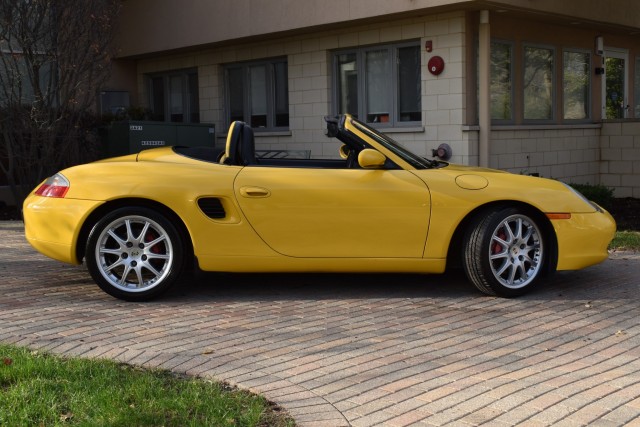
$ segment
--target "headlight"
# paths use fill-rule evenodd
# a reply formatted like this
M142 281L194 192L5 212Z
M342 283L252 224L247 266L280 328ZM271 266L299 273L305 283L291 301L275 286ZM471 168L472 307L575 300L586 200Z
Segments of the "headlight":
M581 193L569 185L565 183L562 183L562 184L588 205L594 209L599 212L603 212L603 210L600 206L593 202L589 200Z

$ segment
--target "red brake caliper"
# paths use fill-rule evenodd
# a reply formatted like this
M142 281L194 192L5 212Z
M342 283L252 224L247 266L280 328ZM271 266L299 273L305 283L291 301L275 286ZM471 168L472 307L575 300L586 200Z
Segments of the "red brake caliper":
M494 254L499 254L501 251L502 253L502 245L498 242L493 243L492 252ZM497 237L504 241L506 238L506 234L502 230L498 233Z
M159 237L154 231L150 230L146 233L145 240L147 242L151 242L157 238L158 237ZM155 254L160 254L161 253L161 249L157 244L150 248L151 252Z

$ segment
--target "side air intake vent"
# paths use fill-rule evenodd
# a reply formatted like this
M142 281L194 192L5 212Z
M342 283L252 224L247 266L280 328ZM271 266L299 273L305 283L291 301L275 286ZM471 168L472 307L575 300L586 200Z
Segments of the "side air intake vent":
M198 205L204 214L210 218L215 219L221 219L226 217L226 213L220 199L216 198L202 198L198 200Z

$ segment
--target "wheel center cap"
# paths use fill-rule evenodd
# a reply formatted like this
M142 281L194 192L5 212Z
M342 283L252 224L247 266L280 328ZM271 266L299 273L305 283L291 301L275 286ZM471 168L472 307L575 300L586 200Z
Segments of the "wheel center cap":
M513 256L518 256L522 254L523 252L527 252L524 249L524 244L521 242L516 242L511 246L510 251Z

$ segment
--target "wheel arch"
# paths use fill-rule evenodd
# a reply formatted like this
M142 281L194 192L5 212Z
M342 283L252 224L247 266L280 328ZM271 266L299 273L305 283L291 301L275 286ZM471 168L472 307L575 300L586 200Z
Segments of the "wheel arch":
M155 210L168 218L177 229L181 236L186 249L185 258L185 266L189 266L193 264L194 252L191 236L183 220L172 209L161 203L152 200L141 198L124 198L106 202L93 211L84 222L81 228L76 244L76 254L78 261L82 261L85 255L86 245L92 230L99 220L108 213L114 210L125 207L144 207Z
M468 213L458 225L452 236L447 255L447 268L459 268L462 264L462 246L465 234L479 218L485 216L487 212L512 207L518 208L535 219L542 229L541 231L549 244L545 256L545 261L543 275L547 275L552 274L556 270L558 259L558 242L554 227L551 222L543 212L531 205L523 202L505 200L492 202L479 206Z

